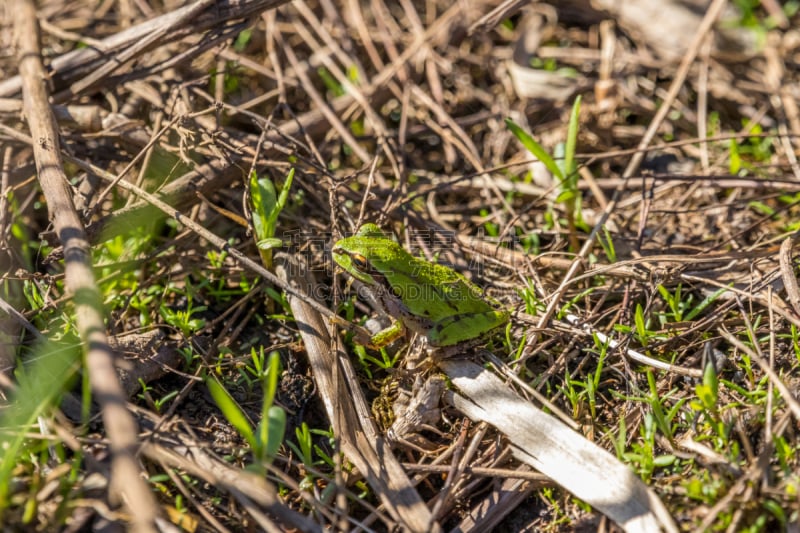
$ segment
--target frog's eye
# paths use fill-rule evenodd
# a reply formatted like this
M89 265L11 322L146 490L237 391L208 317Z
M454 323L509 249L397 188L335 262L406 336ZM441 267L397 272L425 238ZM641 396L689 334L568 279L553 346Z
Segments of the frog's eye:
M361 271L365 271L368 270L369 266L367 259L363 255L359 254L352 254L351 257L352 263L355 268Z

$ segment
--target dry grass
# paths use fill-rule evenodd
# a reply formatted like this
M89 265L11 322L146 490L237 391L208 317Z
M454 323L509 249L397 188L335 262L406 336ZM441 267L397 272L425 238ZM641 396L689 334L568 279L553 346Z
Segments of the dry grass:
M122 0L98 3L45 1L38 6L44 64L72 199L88 238L111 348L124 357L117 376L139 428L137 464L158 502L158 513L189 530L369 529L426 528L431 517L443 529L547 530L617 528L605 517L516 460L505 434L436 399L429 425L381 450L386 433L417 377L437 375L435 363L421 361L415 342L383 355L356 345L341 321L330 328L332 312L358 323L374 312L349 291L331 265L330 246L364 221L377 221L415 254L453 266L514 311L510 327L487 341L498 368L514 373L520 395L535 389L584 436L619 457L660 497L681 530L762 531L796 527L799 517L797 368L800 363L800 298L792 249L800 206L797 16L791 3L781 11L771 3L728 13L704 34L700 16L659 3L655 20L640 21L630 12L598 12L579 2L529 6L492 2L293 2L207 2L181 18L155 18L179 6ZM24 109L13 4L0 6L0 275L0 516L10 529L81 530L108 520L148 528L147 508L119 477L111 461L130 451L97 406L116 405L80 356L81 339L94 339L74 316L87 303L69 281L70 249L46 204L52 191L35 167L59 144L34 130L34 110ZM269 460L221 412L203 379L218 378L254 427L262 417L267 355L278 352L282 366L274 402L286 411L286 439ZM250 171L283 186L291 169L296 173L274 234L284 243L271 257L245 228ZM575 178L560 182L524 148L505 123L509 117L561 161L573 101L581 95ZM474 346L458 357L486 362Z

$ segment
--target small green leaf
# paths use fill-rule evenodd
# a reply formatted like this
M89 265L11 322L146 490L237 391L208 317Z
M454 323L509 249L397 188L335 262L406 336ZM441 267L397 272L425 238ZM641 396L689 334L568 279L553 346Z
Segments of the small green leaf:
M538 142L518 125L509 118L505 118L506 125L528 151L544 164L551 173L560 180L564 180L564 175L554 160Z
M730 287L734 284L732 283L727 286L718 289L713 293L709 295L702 301L693 309L685 315L684 320L691 321L707 307L725 293L728 292Z
M338 97L344 95L346 92L344 88L337 80L325 67L320 67L317 69L317 73L326 87L334 96Z
M762 506L768 511L779 521L782 526L785 525L787 520L785 512L780 504L771 499L768 499L762 503Z
M609 263L612 264L617 262L617 257L615 248L612 236L610 232L604 224L602 228L603 234L603 238L598 239L598 241L601 245L605 252Z
M741 157L739 153L739 148L736 139L730 139L729 144L729 173L732 175L737 175L741 169L742 164Z
M259 425L259 433L261 440L258 447L261 461L268 461L275 457L283 441L286 424L286 415L284 410L277 406L272 406L268 411L266 416Z
M287 202L289 193L293 182L293 178L295 174L295 169L291 168L285 179L280 195L278 199L276 209L272 213L270 218L273 223L273 228L281 211L283 210Z
M267 250L275 248L279 248L283 245L283 241L278 238L267 238L257 242L257 247L263 250Z
M718 398L719 382L713 362L709 361L705 367L703 378L703 385L707 390L708 398L707 396L708 405L712 406L716 406ZM706 403L705 399L703 403Z
M272 404L277 390L278 379L281 373L280 353L274 350L269 356L266 371L263 377L263 397L261 415L261 420L257 428L257 445L253 447L257 457L264 462L272 459L283 440L286 418L283 409Z
M665 467L670 465L674 463L677 459L676 455L666 454L665 455L661 455L654 457L653 462L654 466L661 467Z
M254 231L257 241L261 241L273 237L273 233L270 230L270 219L277 206L277 196L274 185L270 179L266 178L259 179L255 171L252 171L250 178L250 206Z
M249 185L250 193L250 207L255 235L260 248L263 242L274 237L278 216L287 203L295 172L293 167L287 175L279 196L272 181L268 178L259 178L255 172L251 173ZM268 249L276 246L268 246L261 249Z
M771 207L759 201L752 201L748 203L748 207L766 216L774 216L775 210Z
M556 199L556 203L565 203L575 198L577 196L573 190L565 190L559 194Z
M234 49L238 52L243 52L247 45L251 41L252 35L252 29L245 29L238 35L235 41L234 45Z
M716 400L714 395L708 386L704 385L696 385L695 390L696 394L699 400L700 408L707 410L714 410Z

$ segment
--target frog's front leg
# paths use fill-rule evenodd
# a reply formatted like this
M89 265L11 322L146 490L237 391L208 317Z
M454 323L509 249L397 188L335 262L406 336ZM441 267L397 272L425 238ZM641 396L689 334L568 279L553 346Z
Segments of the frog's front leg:
M506 322L509 316L509 312L494 310L485 312L456 315L447 317L434 324L426 335L431 346L449 346L473 339L498 327Z

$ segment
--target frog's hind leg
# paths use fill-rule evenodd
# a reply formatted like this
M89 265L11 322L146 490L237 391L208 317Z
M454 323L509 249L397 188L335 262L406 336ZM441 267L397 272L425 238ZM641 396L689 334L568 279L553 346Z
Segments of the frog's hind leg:
M371 339L371 345L376 348L382 348L393 342L405 334L405 326L399 321L395 321L391 325L372 335Z
M478 337L503 323L506 317L502 311L490 311L492 312L456 315L448 317L434 324L430 329L427 336L429 343L434 346L449 346Z

